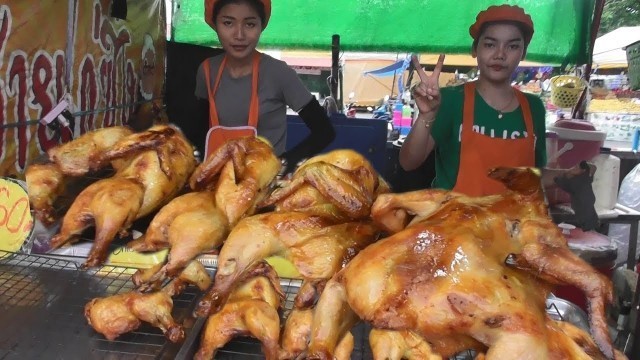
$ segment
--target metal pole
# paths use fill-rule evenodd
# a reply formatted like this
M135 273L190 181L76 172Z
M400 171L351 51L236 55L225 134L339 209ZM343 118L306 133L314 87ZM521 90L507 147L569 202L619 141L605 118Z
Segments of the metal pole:
M332 97L336 100L339 110L343 110L343 99L338 97L338 90L339 68L340 39L340 35L334 34L332 37L332 61L330 83L330 92Z
M585 68L584 78L588 85L589 82L591 69L592 69L592 55L595 42L600 25L605 2L605 0L596 0L594 10L594 14L589 42L589 54ZM572 119L584 119L583 103L586 100L588 88L586 88L582 93L577 103L572 110Z

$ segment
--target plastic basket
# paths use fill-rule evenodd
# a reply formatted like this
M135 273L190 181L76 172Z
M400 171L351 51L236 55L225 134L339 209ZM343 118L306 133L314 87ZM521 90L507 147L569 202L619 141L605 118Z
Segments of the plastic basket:
M551 78L551 100L554 105L563 108L573 108L577 103L581 94L586 87L585 82L581 79L577 77L568 75L562 75Z

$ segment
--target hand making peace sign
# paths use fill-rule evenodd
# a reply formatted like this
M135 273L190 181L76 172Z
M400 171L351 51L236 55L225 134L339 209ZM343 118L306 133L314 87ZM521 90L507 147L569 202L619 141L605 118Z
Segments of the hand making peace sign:
M420 83L416 84L413 88L412 92L415 99L415 102L421 114L427 114L433 112L437 112L441 103L439 81L440 72L441 72L445 56L444 54L440 54L437 63L431 76L427 75L420 64L417 56L413 55L412 58L412 62L420 79Z

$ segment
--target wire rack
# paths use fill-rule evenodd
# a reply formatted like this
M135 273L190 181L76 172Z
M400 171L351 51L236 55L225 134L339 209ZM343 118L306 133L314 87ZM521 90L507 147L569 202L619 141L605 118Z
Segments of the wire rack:
M39 256L0 252L0 325L0 359L168 359L173 359L181 346L167 341L159 329L145 324L135 331L121 336L114 341L109 341L90 327L83 315L85 304L93 298L112 295L132 290L133 286L130 279L136 269L109 266L80 272L76 263L68 261ZM173 316L178 323L190 316L197 294L194 288L190 287L174 300ZM190 324L185 324L185 332L189 333Z

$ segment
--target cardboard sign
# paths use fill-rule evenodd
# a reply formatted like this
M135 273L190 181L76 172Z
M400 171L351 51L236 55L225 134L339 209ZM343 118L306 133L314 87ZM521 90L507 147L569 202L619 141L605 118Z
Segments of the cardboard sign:
M24 242L29 238L33 230L34 220L31 212L25 183L14 179L8 178L0 177L0 250L15 252L19 250Z

